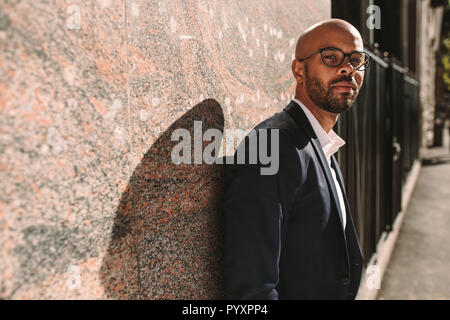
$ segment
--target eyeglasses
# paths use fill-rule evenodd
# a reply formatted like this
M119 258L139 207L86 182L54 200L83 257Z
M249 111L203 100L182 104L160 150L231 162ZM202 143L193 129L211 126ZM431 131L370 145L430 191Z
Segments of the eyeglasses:
M337 67L341 66L347 56L348 56L351 64L355 70L360 71L367 69L369 64L370 57L367 53L359 51L355 51L349 54L345 54L342 50L332 47L326 47L318 50L306 57L298 60L303 61L309 58L315 54L320 53L323 64L329 67Z

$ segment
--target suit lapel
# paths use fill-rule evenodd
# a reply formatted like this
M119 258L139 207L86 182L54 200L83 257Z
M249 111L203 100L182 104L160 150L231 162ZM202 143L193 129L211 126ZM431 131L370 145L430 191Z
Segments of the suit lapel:
M351 251L351 255L355 261L362 261L362 251L356 233L349 205L345 189L342 173L340 169L334 156L334 154L331 158L332 166L336 173L338 182L342 191L345 203L346 210L347 226L345 230L347 239L351 239L350 243L354 245Z
M320 161L321 166L326 178L329 188L331 191L335 206L338 212L341 224L341 228L345 237L345 232L343 226L343 222L342 213L340 207L339 200L333 177L327 161L319 141L308 119L301 108L298 104L292 101L284 110L290 114L294 119L300 129L304 131L310 138L314 149Z
M350 213L350 210L348 200L345 189L344 182L341 171L337 162L334 155L332 155L331 158L331 164L336 173L337 180L340 186L343 196L345 204L345 206L347 214L346 216L352 216L348 213Z
M350 225L353 229L351 230L354 230L354 226L353 224L352 217L347 197L343 178L342 173L338 164L334 156L334 154L331 158L331 160L332 166L336 173L337 179L341 189L343 196L345 204L346 211L347 225ZM347 227L346 231L351 229Z

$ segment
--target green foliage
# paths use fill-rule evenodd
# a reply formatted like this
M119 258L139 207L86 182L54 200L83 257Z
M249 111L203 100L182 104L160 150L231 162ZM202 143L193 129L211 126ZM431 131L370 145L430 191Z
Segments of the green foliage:
M448 3L445 9L443 22L441 35L442 39L443 47L444 51L442 54L441 61L444 68L443 79L446 89L446 90L450 92L450 24L449 20L450 16L450 0L448 0Z
M448 54L447 54L443 56L441 61L444 67L443 79L447 91L450 91L450 55Z

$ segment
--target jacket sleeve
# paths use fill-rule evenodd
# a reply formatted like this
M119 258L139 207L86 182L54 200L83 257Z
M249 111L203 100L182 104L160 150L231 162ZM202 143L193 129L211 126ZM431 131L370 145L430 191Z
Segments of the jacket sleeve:
M269 139L268 144L274 143L279 143L279 167L276 173L271 175L260 174L263 166L259 160L256 164L234 164L226 166L226 173L224 198L225 232L225 253L224 262L226 299L278 299L278 294L276 290L279 280L279 264L282 245L282 232L287 213L287 208L295 192L296 179L299 174L297 153L293 144L288 142L285 136L280 134L278 142ZM248 147L245 158L248 162ZM258 144L260 139L258 134Z

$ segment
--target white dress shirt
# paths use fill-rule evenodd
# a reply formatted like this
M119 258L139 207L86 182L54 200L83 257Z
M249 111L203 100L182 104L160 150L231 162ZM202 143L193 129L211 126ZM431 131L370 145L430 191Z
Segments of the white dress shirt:
M329 167L333 177L339 200L340 207L342 214L343 225L344 231L346 226L346 211L345 204L341 188L337 180L335 172L331 165L331 156L339 150L346 142L341 138L332 130L327 134L316 118L307 107L302 104L299 100L294 98L293 100L301 107L308 119L319 141L323 151L326 157Z

